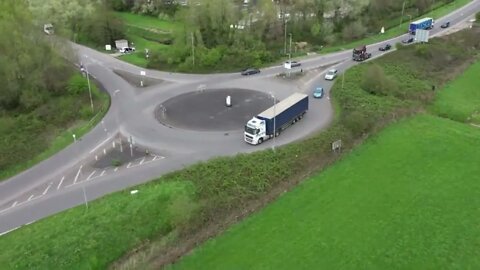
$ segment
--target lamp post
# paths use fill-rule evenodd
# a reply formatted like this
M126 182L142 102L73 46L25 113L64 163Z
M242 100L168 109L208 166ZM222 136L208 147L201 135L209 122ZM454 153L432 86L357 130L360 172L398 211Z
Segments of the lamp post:
M85 68L81 62L81 68L82 72L85 71L87 80L88 87L89 93L90 102L92 113L93 115L94 111L93 100L92 95L90 82L89 77L89 73L87 67L86 69L86 65Z
M276 133L276 106L275 97L272 91L270 94L272 98L273 102L273 113L274 117L273 122L273 140L272 151L275 151L275 147Z

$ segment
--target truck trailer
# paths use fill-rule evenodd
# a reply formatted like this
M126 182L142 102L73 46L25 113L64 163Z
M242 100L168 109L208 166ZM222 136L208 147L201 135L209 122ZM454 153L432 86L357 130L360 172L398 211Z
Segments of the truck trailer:
M249 120L245 126L244 139L247 143L255 145L260 144L266 140L280 135L282 131L303 118L303 117L308 110L308 95L300 93L295 93Z
M434 26L434 22L433 18L424 18L410 23L409 28L409 33L414 34L415 34L416 30L420 29L421 30L429 30L433 28Z

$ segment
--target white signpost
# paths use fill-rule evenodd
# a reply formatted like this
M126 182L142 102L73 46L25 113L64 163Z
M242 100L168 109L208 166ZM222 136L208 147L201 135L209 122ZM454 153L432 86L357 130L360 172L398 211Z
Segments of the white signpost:
M146 72L142 70L141 72L140 70L140 74L142 77L140 84L141 88L142 87L144 86L144 82L143 79L146 75Z

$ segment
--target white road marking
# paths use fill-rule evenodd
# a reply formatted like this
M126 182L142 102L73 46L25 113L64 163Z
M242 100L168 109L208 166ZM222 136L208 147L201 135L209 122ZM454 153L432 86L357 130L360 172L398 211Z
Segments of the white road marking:
M118 168L117 166L114 170L115 173L118 169Z
M127 169L130 168L131 164L131 162L129 162L127 166Z
M93 153L95 151L108 141L114 136L112 136L108 138L102 142L90 151L89 153Z
M47 187L42 194L43 195L45 195L48 191L52 185L53 183L54 182L50 182L50 183Z
M106 171L107 170L103 170L101 174L100 173L100 177L104 175Z
M17 205L18 201L15 201L12 205L11 207L15 207Z
M145 157L143 158L142 159L139 164L139 165L143 164L144 160L145 162Z
M58 191L61 186L65 178L65 177L64 175L61 179L61 180L58 185L57 188Z
M84 165L81 165L78 171L74 180L73 184L76 184L77 181L80 173L83 166Z
M16 227L7 231L0 233L0 236L7 234L21 227L19 226L17 227Z
M91 177L95 174L96 170L95 170L87 177L86 181L89 181Z
M34 195L32 194L28 199L27 201L29 201L33 199Z

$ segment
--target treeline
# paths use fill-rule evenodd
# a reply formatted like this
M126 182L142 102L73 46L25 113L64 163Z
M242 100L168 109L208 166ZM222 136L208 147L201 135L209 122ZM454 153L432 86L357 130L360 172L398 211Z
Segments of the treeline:
M42 30L33 24L32 20L32 16L25 1L5 0L0 2L0 34L2 37L0 40L0 47L2 50L0 65L0 80L2 83L0 90L0 111L2 115L10 111L15 111L20 112L33 110L42 104L51 96L61 95L65 88L68 79L72 73L72 69L68 67L64 60L52 49L52 45L48 42Z
M37 19L36 22L39 26L45 23L52 23L57 34L67 37L71 40L78 43L86 44L93 47L102 47L107 44L114 44L114 41L125 37L123 22L114 16L109 0L29 0L30 9Z
M418 16L434 8L453 1L453 0L347 0L340 1L332 0L250 0L246 6L242 0L191 0L187 1L177 0L108 0L110 7L118 11L125 11L185 22L185 27L181 33L177 33L174 39L175 47L168 53L153 53L149 66L155 68L176 67L180 71L201 70L222 70L251 65L258 66L279 58L290 51L290 32L293 42L292 48L293 52L307 48L317 50L322 46L349 42L373 34L379 33L382 27L388 28L398 25L403 13L406 22L410 16ZM195 60L193 59L192 46L195 46Z

